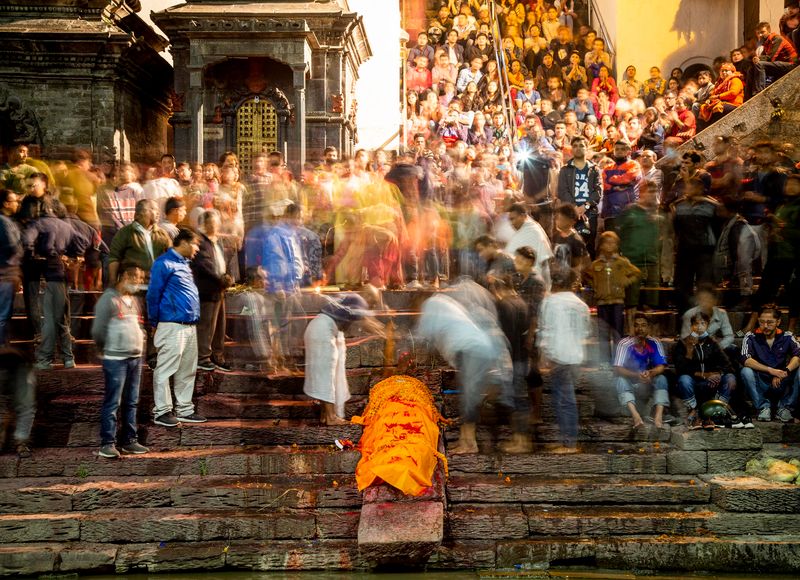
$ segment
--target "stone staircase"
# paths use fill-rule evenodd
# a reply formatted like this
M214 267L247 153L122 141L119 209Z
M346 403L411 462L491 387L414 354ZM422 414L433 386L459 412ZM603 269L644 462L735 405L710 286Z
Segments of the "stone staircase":
M763 91L755 95L737 109L697 134L695 138L684 144L678 150L682 152L691 149L699 149L711 155L712 145L718 136L735 137L742 146L749 146L758 141L766 139L781 143L797 143L800 136L800 95L796 89L800 80L800 66L770 85Z
M39 406L32 459L0 454L0 575L24 575L55 573L156 572L203 570L362 570L375 565L374 554L359 545L359 526L369 505L392 527L405 525L413 537L425 535L408 521L409 505L381 488L359 495L353 478L359 452L336 448L335 439L359 440L360 426L319 427L317 406L302 394L302 373L276 377L242 370L198 374L195 403L210 421L171 429L151 425L149 412L152 401L152 372L144 370L139 413L142 440L152 453L107 461L97 456L103 375L88 346L76 369L37 372ZM579 455L550 453L558 438L550 403L548 376L545 372L542 424L534 426L536 452L516 457L498 453L494 444L509 437L507 426L479 428L480 454L449 457L449 479L438 480L425 498L440 501L442 530L426 565L430 569L523 569L568 566L648 570L700 570L798 572L800 565L800 485L776 484L741 476L747 460L765 451L780 457L800 456L800 425L763 424L746 431L685 432L682 428L630 432L629 420L604 411L613 397L610 371L592 367L583 370L577 389L581 422ZM350 349L347 372L353 396L347 414L361 413L372 385L384 378L384 342L370 341ZM418 371L447 417L457 415L458 377L439 360L417 346ZM76 337L86 341L93 296L73 295ZM393 313L408 304L408 293L387 293L386 301ZM227 345L235 367L248 358L235 341ZM453 425L442 432L445 451L458 435ZM659 324L674 325L673 314L656 314ZM398 331L396 350L412 347ZM306 316L314 312L313 296L304 306ZM414 319L410 312L399 329Z

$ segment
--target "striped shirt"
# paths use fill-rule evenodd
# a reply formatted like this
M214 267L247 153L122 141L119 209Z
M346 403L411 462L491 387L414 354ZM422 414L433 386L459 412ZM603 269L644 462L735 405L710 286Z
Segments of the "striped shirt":
M646 337L645 342L643 347L639 345L639 340L635 337L626 337L619 342L617 346L613 364L616 367L621 367L631 371L640 372L662 365L666 365L667 361L664 349L662 344L658 339L651 337Z

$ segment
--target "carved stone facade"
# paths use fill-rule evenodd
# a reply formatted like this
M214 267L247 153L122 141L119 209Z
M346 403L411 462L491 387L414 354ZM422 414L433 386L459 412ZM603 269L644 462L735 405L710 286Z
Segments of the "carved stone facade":
M356 140L354 91L359 67L371 54L360 17L349 10L347 0L330 0L326 2L278 0L190 0L184 4L153 14L153 20L169 37L174 61L175 81L173 104L180 102L182 107L173 107L172 124L174 128L175 150L177 158L214 161L224 151L231 150L250 155L253 144L248 140L245 150L240 136L245 114L264 116L253 121L263 129L260 142L263 150L276 149L287 154L288 163L297 172L307 159L319 159L325 146L334 145L346 154L351 153ZM253 102L270 104L254 112Z
M170 114L168 93L172 80L171 67L158 53L166 47L166 39L160 37L135 14L139 1L77 0L6 0L0 4L0 163L7 159L8 150L16 144L26 142L42 157L61 157L78 147L91 150L99 162L104 151L115 151L118 159L157 160L169 147L168 120Z

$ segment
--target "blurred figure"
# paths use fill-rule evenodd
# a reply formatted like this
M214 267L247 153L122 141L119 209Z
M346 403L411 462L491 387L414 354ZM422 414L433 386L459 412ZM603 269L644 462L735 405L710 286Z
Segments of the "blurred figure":
M531 217L523 204L513 204L508 211L510 222L515 231L505 248L506 253L513 255L519 247L528 246L534 250L537 257L537 269L545 282L546 288L549 289L550 283L550 261L553 257L550 242L542 226Z
M509 392L502 397L506 401L513 402L511 413L512 440L499 446L504 453L529 453L532 448L529 431L530 403L526 381L529 369L530 317L528 306L512 287L510 274L493 277L489 287L495 297L499 325L507 340L510 352L512 365L512 377Z
M273 309L271 304L265 296L266 274L261 265L248 268L245 281L246 289L240 296L242 307L240 314L246 317L249 343L255 355L253 366L245 366L246 370L256 370L271 373L275 371L275 367L273 359L272 339L273 333L272 329Z
M35 377L32 366L26 356L21 352L12 348L0 346L0 399L11 399L15 418L15 428L13 438L13 444L19 458L31 458L30 437L36 413L36 386ZM5 428L0 435L0 449L4 446ZM0 415L5 415L8 411L0 407ZM6 425L5 420L0 420L0 424Z
M344 406L350 397L345 368L346 348L344 332L355 322L363 319L370 314L366 301L357 294L347 294L337 300L332 300L323 307L320 313L307 326L304 337L305 349L305 380L303 390L306 395L320 401L323 407L321 423L328 426L349 424L344 418L345 411Z
M46 283L42 304L43 323L42 328L42 339L37 350L37 369L49 371L52 367L57 339L61 338L61 349L65 368L74 368L75 364L72 348L72 338L70 333L69 302L67 290L67 265L70 260L74 260L83 255L91 241L62 219L65 214L63 206L60 202L54 201L45 206L42 216L28 224L22 235L23 246L40 264Z
M625 292L627 287L638 282L641 272L626 257L619 255L619 235L607 230L599 236L598 256L586 272L586 276L591 282L597 307L598 323L600 334L600 357L604 364L610 359L609 340L615 346L624 332L624 314Z
M502 344L491 337L485 327L480 326L473 317L480 308L471 304L469 310L450 297L443 294L436 294L423 303L417 329L418 335L432 344L449 364L458 371L461 385L461 398L460 402L462 423L459 441L455 447L449 450L451 454L466 454L477 453L476 428L480 405L490 386L499 386L502 394L509 391L503 384L512 380L508 367L499 366L504 354Z
M199 238L198 251L192 260L191 267L200 302L200 319L197 326L197 346L198 356L197 369L210 372L216 370L229 371L231 367L225 362L224 345L226 327L225 306L225 290L233 285L233 279L229 273L230 258L226 254L219 236L221 226L219 214L214 210L208 210L203 216L203 230Z
M14 299L21 282L21 267L23 255L23 250L21 240L21 232L14 218L19 206L19 196L13 191L9 189L0 189L0 348L8 343L9 325L14 311Z
M542 301L538 325L537 342L543 357L552 364L551 383L554 410L559 426L561 446L552 451L556 453L577 453L578 413L574 386L576 369L585 361L585 342L589 336L590 314L588 306L573 292L579 282L579 275L572 268L556 268L553 273L552 293Z

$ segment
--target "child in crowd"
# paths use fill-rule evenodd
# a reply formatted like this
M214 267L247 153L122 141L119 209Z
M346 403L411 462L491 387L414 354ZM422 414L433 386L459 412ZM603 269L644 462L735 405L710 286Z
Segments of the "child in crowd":
M553 250L558 267L575 268L581 273L590 262L586 244L580 234L573 227L578 221L578 214L574 204L565 204L557 207L555 218L555 230L552 240Z
M620 239L616 233L607 230L599 236L598 257L591 265L586 276L593 287L600 329L600 352L603 362L608 362L610 355L609 338L616 344L624 331L624 308L626 287L638 281L641 272L626 258L619 254Z

